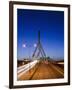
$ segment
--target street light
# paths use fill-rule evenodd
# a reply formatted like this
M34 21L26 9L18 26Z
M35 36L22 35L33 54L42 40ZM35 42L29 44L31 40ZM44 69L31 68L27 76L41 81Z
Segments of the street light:
M37 44L35 42L34 47L37 47Z
M29 57L30 59L30 53L31 49L30 51L31 45L22 44L22 47L25 48L27 47L28 49Z
M29 51L29 59L30 57L30 53L31 49L30 51L31 45L29 45L23 44L22 47L25 48L27 47ZM37 46L36 42L33 46L33 47L37 47Z
M22 47L25 48L26 46L26 44L23 44Z
M25 48L27 47L28 48L29 60L30 61L30 53L31 49L30 51L31 45L29 45L23 44L22 47ZM29 63L29 73L30 71L30 62Z
M28 48L29 58L30 60L30 53L31 55L30 51L31 53L30 47L31 49L31 45L29 45L23 44L22 47L25 48L27 47ZM33 47L37 47L37 46L36 42L33 46ZM29 70L30 68L30 63L29 65ZM30 73L30 70L29 71Z
M35 44L34 42L33 47L36 48L37 46L36 42ZM34 57L34 59L35 59L35 58Z

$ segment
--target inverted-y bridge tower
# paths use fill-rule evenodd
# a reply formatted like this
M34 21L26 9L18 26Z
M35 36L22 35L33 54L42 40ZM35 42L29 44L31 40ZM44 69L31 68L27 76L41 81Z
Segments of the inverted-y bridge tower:
M42 46L40 39L40 31L38 31L38 40L37 45L33 53L32 57L36 57L37 59L41 54L41 56L45 61L46 55Z

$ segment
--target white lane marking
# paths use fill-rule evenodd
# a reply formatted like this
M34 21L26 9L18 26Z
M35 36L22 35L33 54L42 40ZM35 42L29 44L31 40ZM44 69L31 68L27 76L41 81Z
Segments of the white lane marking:
M18 70L17 75L18 73L18 78L30 69L36 65L37 61L36 59L35 61L31 62L19 69Z
M62 72L56 67L52 64L50 65L62 75L64 75L64 73Z

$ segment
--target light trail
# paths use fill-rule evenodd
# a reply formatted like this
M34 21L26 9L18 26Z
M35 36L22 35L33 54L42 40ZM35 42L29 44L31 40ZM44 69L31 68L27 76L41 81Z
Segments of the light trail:
M18 78L25 73L36 65L38 61L36 60L34 60L34 61L22 66L17 68L17 70Z

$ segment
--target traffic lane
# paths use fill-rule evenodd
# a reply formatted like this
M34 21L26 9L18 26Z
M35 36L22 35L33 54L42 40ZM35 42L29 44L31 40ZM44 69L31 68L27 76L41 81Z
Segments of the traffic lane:
M37 63L34 67L30 69L25 73L23 73L19 78L17 74L17 80L29 80L32 76L37 68L38 68L39 64Z
M60 69L60 67L53 65L55 64L48 63L50 64L40 63L40 64L37 70L34 75L31 79L33 80L40 79L51 79L64 78L64 73L62 69L64 68Z
M18 68L17 71L17 76L18 78L22 76L22 75L28 71L36 65L38 61L36 60L34 61L29 63Z

